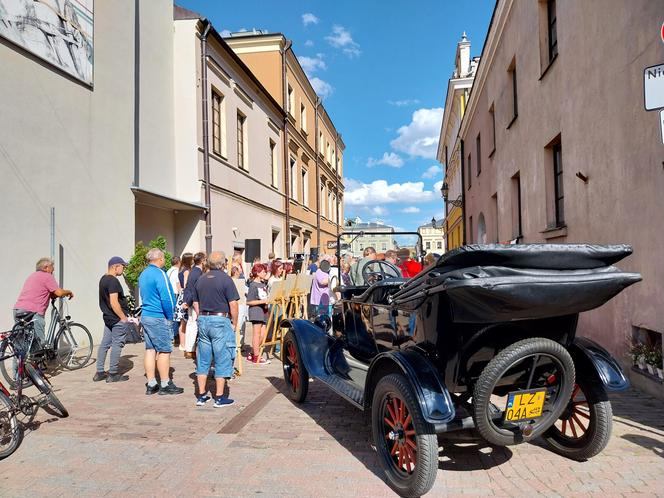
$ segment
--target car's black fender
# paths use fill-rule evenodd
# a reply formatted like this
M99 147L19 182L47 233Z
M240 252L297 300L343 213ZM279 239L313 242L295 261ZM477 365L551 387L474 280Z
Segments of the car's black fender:
M319 377L326 374L325 369L325 360L327 351L335 340L325 332L321 327L310 321L302 319L289 319L282 322L281 327L290 329L294 335L300 352L301 359L310 375L314 377Z
M574 360L577 376L582 376L588 377L594 381L603 384L606 389L610 391L621 391L627 389L630 384L621 367L608 351L598 344L588 338L582 337L576 337L573 342L567 349Z
M374 390L381 378L392 373L399 373L405 376L411 385L419 403L425 420L430 423L435 425L445 424L453 419L456 413L450 394L442 382L436 369L421 353L411 350L401 350L381 353L372 360L368 372L364 396L365 410L369 409L373 396Z

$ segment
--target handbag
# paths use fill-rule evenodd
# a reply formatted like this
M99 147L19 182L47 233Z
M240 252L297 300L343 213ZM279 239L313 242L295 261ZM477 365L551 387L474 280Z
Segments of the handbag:
M125 339L125 343L133 344L140 343L144 341L142 324L139 322L130 321L127 323L127 327Z

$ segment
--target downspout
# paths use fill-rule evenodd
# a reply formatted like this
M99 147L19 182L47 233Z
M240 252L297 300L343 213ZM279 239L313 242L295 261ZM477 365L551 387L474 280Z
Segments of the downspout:
M336 213L336 234L338 240L340 230L339 229L339 206L340 202L339 195L340 188L339 187L339 181L340 177L338 167L339 162L338 157L338 142L340 138L340 135L337 131L335 139L335 164L333 165L335 169L335 195L336 199L334 208Z
M202 102L202 116L203 160L204 187L205 199L205 241L206 253L209 255L212 251L211 211L210 169L209 154L209 128L207 74L207 37L212 25L208 20L204 19L205 27L201 36L201 80Z
M286 230L286 256L289 260L291 256L291 249L290 212L290 198L289 159L288 144L289 140L288 135L288 113L289 115L286 72L286 55L292 44L291 40L286 40L284 47L281 51L282 61L282 96L285 113L284 120L284 139L283 148L284 174L286 201L285 204Z
M319 154L320 145L319 140L319 116L318 112L321 102L320 98L316 95L315 112L315 151L316 181L316 185L317 227L317 244L319 256L321 251L320 224L321 210L320 187L320 177Z
M461 178L462 200L462 204L461 208L462 210L461 217L463 221L462 241L462 245L466 245L466 231L467 227L466 212L466 203L465 182L464 178L465 172L465 152L464 141L462 138L460 141L461 167Z

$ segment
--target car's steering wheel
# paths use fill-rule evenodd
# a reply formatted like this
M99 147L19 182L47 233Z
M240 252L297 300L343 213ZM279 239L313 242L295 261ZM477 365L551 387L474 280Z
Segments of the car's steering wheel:
M392 263L382 260L374 260L366 262L362 269L362 277L365 284L371 285L379 281L398 278L402 278L402 274L399 268Z

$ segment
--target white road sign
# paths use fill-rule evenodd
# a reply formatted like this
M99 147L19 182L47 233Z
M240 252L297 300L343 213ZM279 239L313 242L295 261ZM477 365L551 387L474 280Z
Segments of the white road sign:
M664 64L648 67L644 69L644 90L645 108L647 111L660 109L664 108Z
M662 142L664 145L664 110L660 112L660 116L661 132Z

